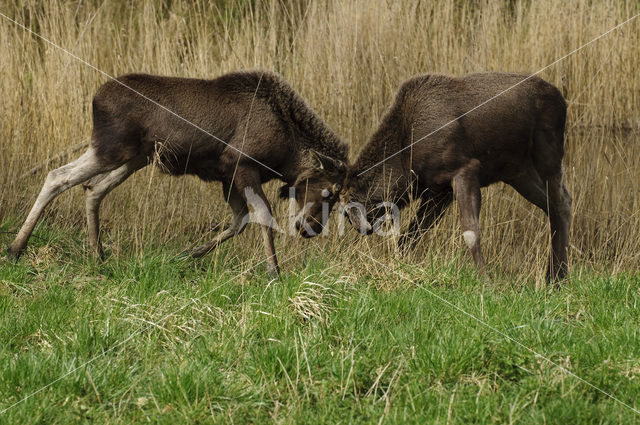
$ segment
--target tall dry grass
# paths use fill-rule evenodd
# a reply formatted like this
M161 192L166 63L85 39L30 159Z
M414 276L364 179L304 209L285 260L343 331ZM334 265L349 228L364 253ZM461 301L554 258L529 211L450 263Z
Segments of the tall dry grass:
M531 1L450 0L446 1L305 1L299 0L231 1L65 2L26 1L1 3L0 11L111 75L138 72L210 78L236 69L261 68L279 71L350 144L353 156L363 146L402 81L417 73L461 74L484 70L534 72L640 11L640 4L634 0L602 2L549 0ZM640 18L542 72L541 76L561 88L569 103L566 166L568 186L574 198L571 256L575 271L586 267L619 272L640 267L640 145L638 141L640 122ZM90 136L90 101L95 90L107 77L0 17L0 222L20 224L41 186L45 171L20 179L27 170ZM117 252L129 245L139 251L152 244L189 244L211 236L211 227L230 216L217 184L204 184L193 178L168 178L150 167L132 177L105 200L102 210L105 243ZM482 222L486 257L495 270L524 279L543 276L549 243L548 226L541 212L535 210L507 186L485 189ZM455 262L461 247L456 214L449 213L413 253L411 261ZM283 235L277 243L280 252L310 243L319 245L331 255L351 255L357 249L373 249L380 258L396 257L392 241L361 240L352 232L340 238L334 234L307 242ZM83 227L82 190L74 189L54 202L46 216L64 226ZM252 231L231 242L240 254L262 255ZM277 208L279 217L287 216L286 205ZM61 165L61 159L47 168Z

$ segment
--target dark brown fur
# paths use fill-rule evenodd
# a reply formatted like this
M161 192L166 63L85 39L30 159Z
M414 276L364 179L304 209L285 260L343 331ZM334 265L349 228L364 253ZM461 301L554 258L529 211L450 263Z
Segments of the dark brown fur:
M269 72L255 71L232 73L210 80L165 77L142 74L125 75L117 80L138 92L134 92L115 81L108 82L99 88L93 100L94 126L92 144L101 158L114 164L121 164L139 154L149 155L157 148L163 170L171 174L194 174L205 180L219 181L232 174L238 163L252 163L258 168L263 182L278 176L248 157L250 157L283 174L283 180L293 185L310 149L342 161L346 160L348 147L295 92L280 76ZM140 93L189 121L184 121L153 103L141 98ZM225 141L227 145L212 138L207 132ZM191 123L203 129L206 133L195 127Z
M89 151L78 160L50 173L41 194L23 227L8 250L10 255L18 257L24 248L36 222L45 206L61 192L76 184L83 183L87 194L87 213L91 246L100 253L98 210L103 197L135 171L153 161L165 172L174 175L193 174L206 181L222 181L225 196L234 211L233 225L212 241L192 251L193 256L204 255L220 243L245 229L242 220L251 206L265 220L270 220L270 206L261 188L262 183L278 178L303 192L303 201L321 200L320 192L343 182L346 170L347 146L280 76L270 72L254 71L230 73L211 80L165 77L142 74L126 75L100 86L93 100L93 132ZM272 233L268 223L262 223L264 240L270 269L277 270ZM324 225L317 217L308 214L300 219L312 223L314 228ZM261 199L264 205L253 205L251 200ZM329 199L321 199L334 204L338 195Z
M365 203L369 223L382 213L374 205L382 201L391 201L403 208L412 196L422 198L418 215L400 242L409 244L436 221L456 197L460 205L462 227L467 235L472 253L481 273L484 268L477 221L480 208L480 188L501 181L508 184L549 215L553 237L553 250L548 276L558 279L566 274L570 215L570 198L562 182L566 104L560 92L552 85L534 76L520 84L528 76L496 73L479 73L458 78L440 75L415 76L402 85L394 102L384 116L380 125L350 169L342 201ZM352 224L361 229L360 216L352 209ZM405 150L371 169L366 170L401 149ZM463 116L467 112L498 94L496 98ZM450 121L454 122L429 135Z

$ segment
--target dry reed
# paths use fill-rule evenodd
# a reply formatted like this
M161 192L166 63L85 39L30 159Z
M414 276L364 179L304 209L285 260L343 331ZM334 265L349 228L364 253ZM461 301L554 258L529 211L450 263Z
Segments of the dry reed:
M111 75L138 72L210 78L236 69L261 68L279 71L344 138L351 142L353 156L363 146L401 82L416 73L461 74L484 70L534 72L639 12L640 4L632 0L605 2L451 0L447 1L276 1L219 1L77 2L40 2L28 0L15 5L4 1L0 11ZM541 76L561 88L569 103L569 111L565 161L568 185L574 199L571 257L575 271L586 267L617 272L640 267L640 200L640 146L637 142L640 124L640 18L544 71ZM0 24L0 222L20 223L42 185L44 171L21 180L22 173L89 137L91 96L106 77L1 17ZM230 217L218 184L205 184L192 177L168 178L150 167L134 176L105 200L102 211L106 244L117 252L129 245L139 251L153 244L192 244L211 235L211 228ZM546 219L507 186L485 189L482 222L485 251L491 267L522 279L542 277L549 240ZM456 215L449 213L412 254L412 261L455 261L461 246ZM309 242L283 235L277 245L280 250L314 242L333 255L352 255L351 245L364 249L381 241L359 239L352 231L340 239L335 234ZM81 228L84 220L80 188L58 198L48 210L48 221ZM251 242L256 236L251 231L231 243L241 252L261 257L261 249ZM391 241L374 250L395 253ZM288 209L283 204L276 209L284 219Z

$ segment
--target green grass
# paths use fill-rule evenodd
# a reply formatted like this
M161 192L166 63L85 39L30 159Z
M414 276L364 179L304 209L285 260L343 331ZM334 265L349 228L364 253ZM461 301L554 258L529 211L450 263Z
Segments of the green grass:
M566 282L560 291L478 279L471 268L459 270L437 264L427 270L389 260L399 274L366 263L340 262L316 252L310 260L292 265L282 260L283 277L272 281L260 266L250 270L251 262L223 249L216 254L218 260L180 261L171 247L149 248L142 256L124 255L98 263L83 255L83 236L40 229L26 255L16 264L0 259L0 409L4 409L77 367L82 367L0 415L0 423L234 423L402 423L632 423L640 418L631 410L438 299L435 294L630 405L640 409L639 275L596 276L587 273Z

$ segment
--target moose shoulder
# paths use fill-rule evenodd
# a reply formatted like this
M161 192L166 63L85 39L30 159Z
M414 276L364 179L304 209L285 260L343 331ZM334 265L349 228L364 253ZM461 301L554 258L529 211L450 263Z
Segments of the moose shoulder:
M371 222L384 213L381 202L390 201L403 208L412 196L422 200L418 212L399 242L410 245L438 219L454 199L458 201L464 241L470 249L480 273L484 273L484 262L481 250L478 221L481 203L480 188L501 181L510 185L526 199L544 211L549 216L552 238L552 250L548 272L549 279L558 279L566 276L571 212L571 199L563 183L563 159L566 104L558 89L539 78L523 75L496 73L477 73L458 78L440 75L415 76L402 85L393 103L383 117L380 125L349 170L342 198L352 225L364 234L372 231ZM364 211L355 205L364 205Z
M174 175L194 174L206 181L221 181L225 198L233 211L232 224L213 240L191 251L195 257L206 254L222 242L243 231L250 210L262 227L267 263L271 271L277 272L278 268L273 241L271 207L261 187L262 183L277 178L304 193L299 196L307 206L310 199L320 199L322 191L344 182L348 147L280 76L269 72L234 72L210 80L164 77L140 74L126 75L100 86L93 100L93 132L88 150L77 160L50 172L34 205L13 243L8 248L8 254L16 259L24 249L36 223L47 204L62 192L78 184L84 184L89 241L93 250L102 256L99 234L99 206L105 196L137 170L153 162L164 172ZM320 218L310 214L317 208L306 208L297 215L302 224L309 224L315 229L324 225ZM336 195L321 200L332 205L338 199Z

